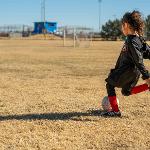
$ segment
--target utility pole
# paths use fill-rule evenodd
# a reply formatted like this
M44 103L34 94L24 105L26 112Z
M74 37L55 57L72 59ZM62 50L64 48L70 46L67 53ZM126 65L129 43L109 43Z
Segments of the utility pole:
M46 20L45 13L46 15L45 10L45 1L47 0L41 0L41 22L45 23L44 24L44 28L42 32L44 33L44 37L46 40L46 35L45 37L46 32L45 25Z
M45 15L45 0L41 0L41 21L45 23L46 20Z
M99 34L101 31L101 4L102 0L98 0L99 4Z

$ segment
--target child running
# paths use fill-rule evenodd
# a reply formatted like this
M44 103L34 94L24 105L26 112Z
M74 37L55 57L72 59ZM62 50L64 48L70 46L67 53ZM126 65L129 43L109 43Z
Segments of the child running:
M111 69L110 73L105 81L107 82L106 87L108 95L109 100L113 111L105 112L101 115L107 117L121 117L121 113L118 106L117 101L115 89L115 87L122 88L122 95L127 96L139 93L150 89L150 75L148 71L145 67L143 63L143 59L150 59L149 53L146 52L146 47L148 52L150 52L150 50L147 44L147 47L144 46L143 32L144 28L144 20L143 20L140 12L138 11L132 11L134 12L129 13L131 12L125 13L125 14L122 19L122 31L123 33L126 37L126 39L121 52L114 69ZM135 87L139 79L141 74L142 74L142 78L145 82L145 84Z

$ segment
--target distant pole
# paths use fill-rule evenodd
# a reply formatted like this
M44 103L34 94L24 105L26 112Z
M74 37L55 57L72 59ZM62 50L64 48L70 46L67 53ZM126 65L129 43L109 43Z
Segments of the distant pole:
M43 5L42 0L41 1L41 23L43 20Z
M66 45L66 29L64 28L63 34L64 34L63 38L64 38L63 42L64 48Z
M43 34L44 32L44 37L46 40L46 35L45 37L46 32L45 25L46 20L45 13L46 15L45 11L45 7L46 3L45 5L46 1L45 3L46 0L41 0L41 22L45 23L44 24L44 28L42 32Z
M43 6L44 8L43 9L44 13L43 11L44 15L44 24L46 22L46 18L45 14L46 16L45 9L45 4L46 6L45 0L43 0L43 4L44 2Z
M101 4L102 0L98 0L99 4L99 32L101 32Z
M76 30L74 26L73 33L74 31L73 36L74 36L73 39L74 37L73 44L75 49L76 45Z
M45 13L46 15L45 10L45 4L46 4L45 0L41 0L41 21L45 23L46 20Z

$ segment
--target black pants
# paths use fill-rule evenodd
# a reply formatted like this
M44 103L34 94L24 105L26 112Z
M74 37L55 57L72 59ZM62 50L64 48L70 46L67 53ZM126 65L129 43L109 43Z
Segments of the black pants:
M115 87L112 85L107 83L106 86L107 92L109 97L110 96L116 96L116 94Z
M119 71L114 69L113 71L112 69L108 77L105 81L107 82L106 87L108 95L109 96L116 96L116 94L115 87L122 88L122 90L121 91L124 96L128 96L131 95L131 91L133 87L135 87L138 81L140 76L140 72L136 69L129 68L129 69L125 71L125 72L120 75L119 74L120 72Z
M130 96L131 95L131 91L133 87L137 84L138 80L137 79L135 80L130 82L123 86L121 91L124 96ZM107 82L106 87L108 95L109 96L116 96L115 86L112 85L108 83Z

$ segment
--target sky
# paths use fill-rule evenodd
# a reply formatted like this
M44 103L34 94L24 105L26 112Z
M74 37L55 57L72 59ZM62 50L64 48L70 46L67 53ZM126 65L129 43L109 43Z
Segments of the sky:
M99 28L99 5L98 0L46 0L46 20L49 21L54 21L58 22L58 26L72 25L76 25L94 28L96 30L100 29ZM0 25L6 25L10 24L12 25L16 24L21 25L23 24L28 25L33 25L33 22L37 21L41 21L41 0L0 0ZM101 7L101 25L106 23L109 19L112 19L121 18L124 13L128 11L131 11L135 9L141 11L144 16L145 17L150 14L150 0L102 0Z

